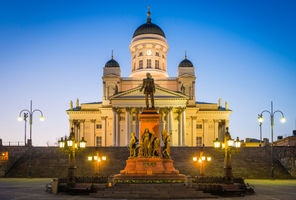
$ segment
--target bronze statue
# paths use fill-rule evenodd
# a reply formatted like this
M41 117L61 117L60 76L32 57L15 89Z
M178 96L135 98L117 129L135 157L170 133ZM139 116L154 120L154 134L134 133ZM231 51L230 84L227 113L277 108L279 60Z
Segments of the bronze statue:
M144 88L144 91L146 103L146 108L149 109L149 96L150 94L152 109L154 109L154 97L155 89L154 80L151 75L152 74L148 73L146 74L147 78L145 79L143 79L143 84L141 88L140 89L141 92Z
M151 142L152 146L151 157L159 157L160 155L159 156L160 150L160 139L158 137L154 137L154 133L153 136L153 138Z
M170 158L170 136L166 130L163 130L162 133L162 138L164 145L162 153L163 158L168 159Z
M142 150L141 148L143 155L143 157L150 157L150 154L151 142L150 142L152 134L150 133L148 128L147 127L142 135L142 144L141 146Z
M131 135L130 144L129 143L130 158L134 158L137 156L137 152L136 154L138 140L135 136L135 135L132 131Z

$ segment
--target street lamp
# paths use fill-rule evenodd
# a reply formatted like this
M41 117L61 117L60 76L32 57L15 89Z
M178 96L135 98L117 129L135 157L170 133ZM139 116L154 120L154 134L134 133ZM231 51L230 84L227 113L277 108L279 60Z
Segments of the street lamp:
M258 119L260 130L260 148L262 146L261 142L262 144L262 124L264 120L262 114L260 114L259 116L258 114Z
M92 161L94 163L95 167L95 176L99 177L100 171L100 166L102 162L107 160L107 157L105 156L100 156L100 154L98 152L94 155L92 155L88 156L88 161Z
M86 142L84 139L84 137L82 137L82 140L76 143L75 137L74 128L71 128L70 136L67 139L66 135L64 139L63 137L58 141L59 147L59 148L69 155L69 160L68 172L67 181L67 185L68 189L71 188L73 188L75 185L75 178L76 164L75 153L76 151L84 149L86 146Z
M280 113L281 115L282 116L280 121L283 123L285 123L286 120L282 111L279 110L273 111L273 103L271 100L271 109L270 111L266 110L264 110L258 115L258 119L259 123L263 124L263 113L268 113L270 117L271 133L271 178L275 177L274 176L274 172L273 155L273 131L274 121L274 117L275 113Z
M41 116L40 119L40 121L44 121L44 119L42 111L39 109L34 109L33 111L32 106L32 99L30 102L30 110L26 109L21 110L18 117L18 121L20 121L24 120L25 122L25 141L26 139L26 121L29 114L30 133L30 141L29 146L33 145L32 144L32 127L33 119L33 115L35 112L39 112ZM22 119L22 113L24 113L24 117ZM25 143L26 145L26 140Z
M231 150L233 146L236 148L240 148L241 144L238 137L237 138L235 142L231 137L229 132L229 128L227 126L226 131L226 132L224 136L224 143L223 143L217 139L219 138L216 138L216 140L214 140L214 147L216 148L220 148L224 149L225 153L224 160L224 182L227 184L232 184L233 182L232 168L231 157ZM222 145L220 144L222 143Z
M209 156L206 156L202 150L200 153L200 156L198 157L194 156L196 157L193 157L193 162L198 162L200 165L200 176L204 176L205 172L205 166L206 162L209 162L213 159Z

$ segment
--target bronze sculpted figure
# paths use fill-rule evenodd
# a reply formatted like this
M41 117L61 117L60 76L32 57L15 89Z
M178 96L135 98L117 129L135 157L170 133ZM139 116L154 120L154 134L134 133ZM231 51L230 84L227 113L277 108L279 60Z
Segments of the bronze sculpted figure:
M154 79L152 79L152 77L150 73L148 73L146 74L147 78L145 79L143 79L143 84L141 88L140 89L141 92L144 88L145 99L146 101L146 108L149 109L149 96L150 94L152 109L154 109L154 96L155 90Z
M130 158L134 158L137 156L137 152L136 154L138 140L135 136L135 135L132 131L131 135L130 144L129 143Z
M163 130L162 133L162 140L164 144L163 150L162 153L163 158L169 159L170 157L170 136L166 130Z
M150 139L151 141L152 134L150 133L148 128L147 127L142 135L142 144L141 148L142 148L143 157L149 157L150 155L151 144Z
M159 138L154 136L154 133L153 136L151 143L152 144L152 148L151 157L157 157L161 156L159 155L160 151L159 153L160 147L160 140Z

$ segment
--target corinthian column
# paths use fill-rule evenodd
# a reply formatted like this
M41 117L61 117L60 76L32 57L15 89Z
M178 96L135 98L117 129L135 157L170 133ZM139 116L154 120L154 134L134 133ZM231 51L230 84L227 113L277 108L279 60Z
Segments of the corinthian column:
M117 127L116 129L117 125L117 121L116 123L117 120L116 119L117 117L116 108L113 108L113 146L116 146L116 131Z
M171 136L172 132L172 116L173 118L172 113L172 108L170 108L172 107L168 108L168 132Z
M183 108L182 111L181 116L182 114L182 133L181 131L182 135L181 138L181 142L182 146L185 146L186 136L185 137L186 133L186 111L185 113L186 108Z
M126 145L128 146L129 145L130 131L130 108L126 108Z

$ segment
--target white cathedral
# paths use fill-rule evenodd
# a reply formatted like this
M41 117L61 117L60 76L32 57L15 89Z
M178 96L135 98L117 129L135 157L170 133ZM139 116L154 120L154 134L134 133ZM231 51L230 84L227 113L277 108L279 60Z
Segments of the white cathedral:
M221 107L221 98L218 104L201 102L196 101L195 90L195 68L191 61L187 59L186 54L184 60L179 63L177 77L169 77L167 71L167 58L168 44L163 30L151 21L149 10L148 15L147 22L138 27L134 33L129 48L131 52L131 72L129 77L121 77L121 69L119 64L113 57L105 65L103 69L103 91L102 101L91 103L84 103L80 105L78 101L73 109L72 102L67 114L69 115L70 127L74 127L77 141L83 137L87 142L87 146L127 146L132 132L139 138L140 123L137 115L145 108L145 95L139 91L147 72L151 74L156 86L156 90L154 96L156 109L161 114L160 127L160 132L164 129L168 131L171 136L171 146L213 146L214 139L223 140L226 126L228 128L230 111L227 102L225 102L225 107Z

